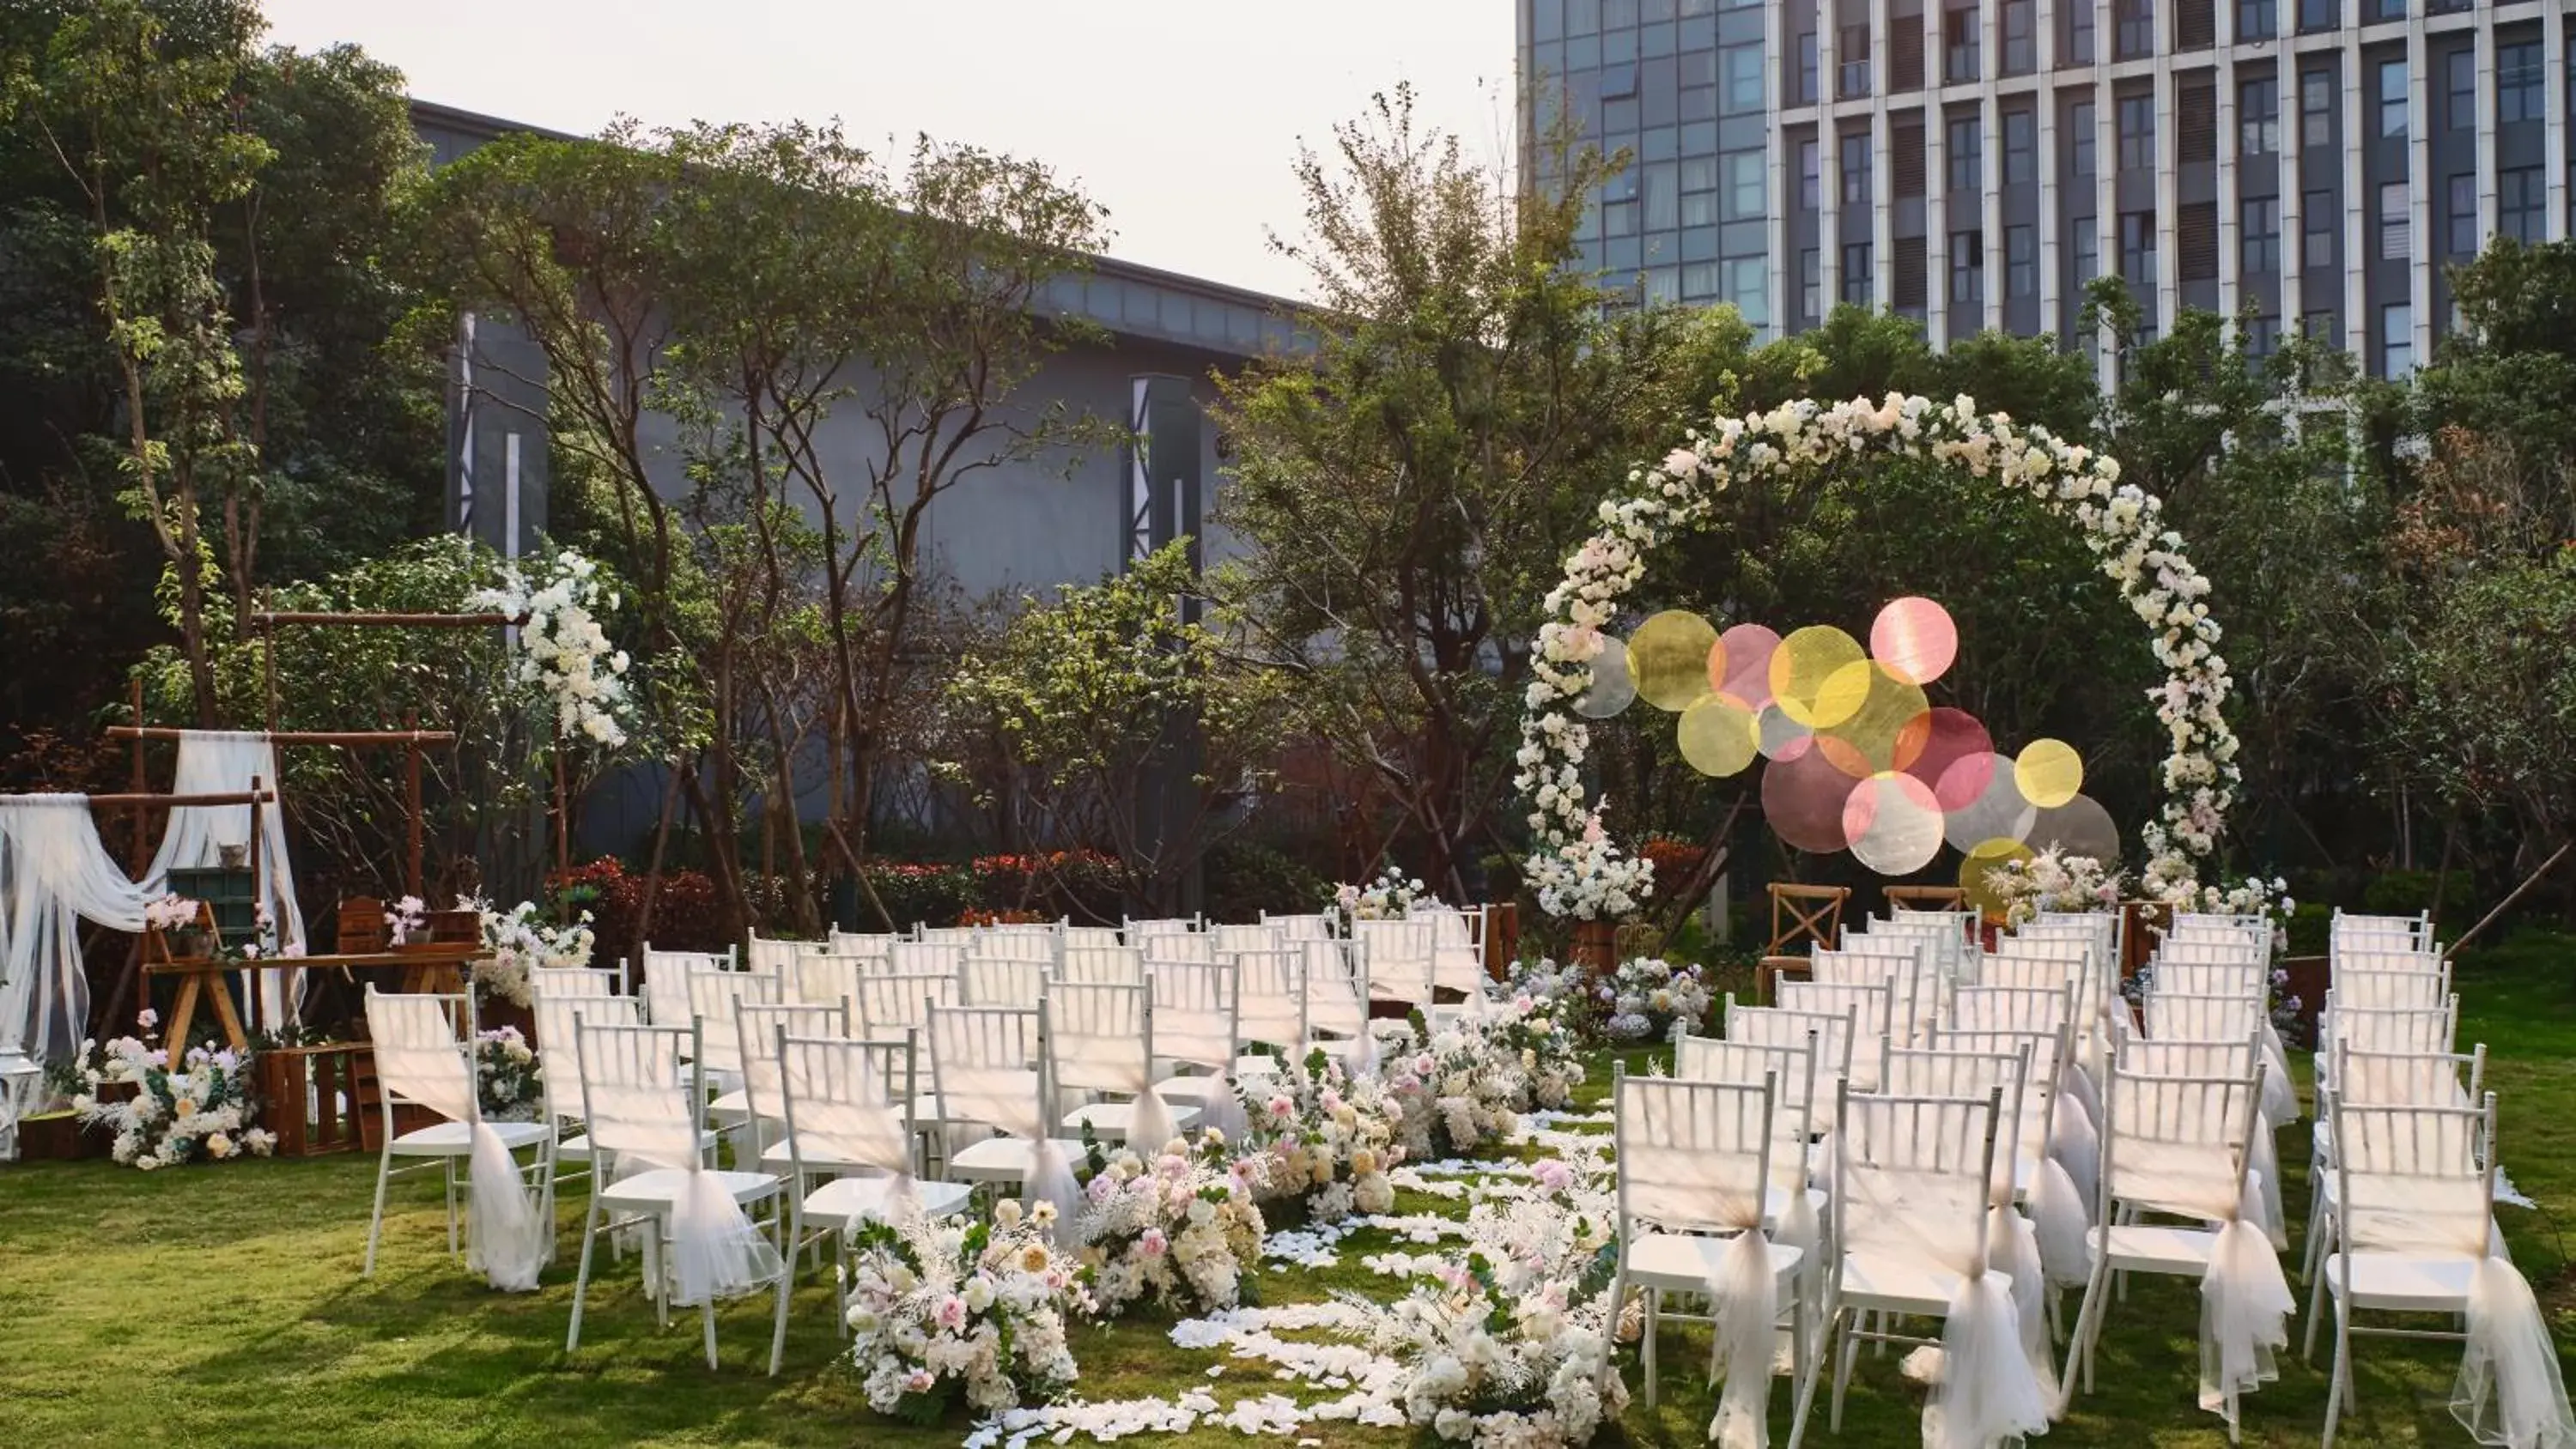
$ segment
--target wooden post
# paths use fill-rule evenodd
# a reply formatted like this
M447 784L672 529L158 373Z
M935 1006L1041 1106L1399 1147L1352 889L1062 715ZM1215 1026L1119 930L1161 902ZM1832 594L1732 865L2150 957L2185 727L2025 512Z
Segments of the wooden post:
M273 628L266 631L263 646L264 675L268 729L273 735L281 726L281 709L275 658L276 634ZM263 603L273 604L273 591L264 591Z
M248 851L254 907L253 945L259 941L257 917L268 905L263 888L262 857L262 834L259 796L262 782L261 777L254 773L250 783L252 799L249 805ZM242 973L243 1003L254 1033L261 1028L263 1013L260 997L261 980L258 969ZM285 924L272 918L272 924L282 941ZM222 983L218 982L218 993L222 995Z

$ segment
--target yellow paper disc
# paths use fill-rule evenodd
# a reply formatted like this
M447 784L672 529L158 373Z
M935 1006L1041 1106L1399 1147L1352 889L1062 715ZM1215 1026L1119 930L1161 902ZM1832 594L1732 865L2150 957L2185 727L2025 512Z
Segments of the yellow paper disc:
M1771 657L1770 682L1777 703L1794 722L1815 729L1825 729L1841 723L1859 709L1869 693L1868 671L1849 672L1848 666L1867 663L1864 648L1846 632L1830 626L1808 626L1786 636Z
M1857 691L1860 701L1836 724L1818 730L1819 744L1840 769L1857 779L1906 766L1920 751L1927 726L1916 725L1928 715L1929 703L1922 689L1879 661L1864 661L1841 668L1828 682L1820 698L1839 710L1843 698ZM1915 727L1909 752L1909 727Z
M1976 843L1963 854L1959 871L1959 881L1969 905L1987 915L2001 916L2007 908L1992 887L1989 875L2007 861L2031 859L2035 853L2026 845L2010 839L1994 838Z
M2022 796L2033 805L2044 809L2065 805L2081 791L2084 775L2082 759L2073 747L2060 740L2045 738L2031 742L2019 753L2014 764L2014 781Z
M1629 667L1639 696L1659 709L1678 713L1709 691L1709 657L1719 638L1710 622L1696 614L1677 610L1657 613L1643 622L1628 640Z
M1759 735L1757 717L1739 702L1721 695L1704 695L1683 711L1677 725L1677 741L1680 754L1697 772L1714 777L1730 777L1746 769L1758 755Z

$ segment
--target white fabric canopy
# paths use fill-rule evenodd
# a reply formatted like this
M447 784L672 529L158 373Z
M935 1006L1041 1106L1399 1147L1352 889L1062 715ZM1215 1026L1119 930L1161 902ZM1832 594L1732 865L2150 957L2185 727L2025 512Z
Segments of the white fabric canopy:
M78 938L80 920L86 919L116 930L135 932L144 928L146 906L162 894L158 870L142 884L130 880L101 844L84 794L41 794L0 797L0 1055L16 1049L39 1061L75 1054L83 1037L88 1011L88 993Z
M190 730L180 734L173 794L246 793L254 780L281 797L260 807L259 876L264 898L287 954L302 955L307 942L287 850L280 771L275 747L262 732ZM145 880L160 883L172 869L219 866L222 847L248 845L251 833L251 806L175 807ZM273 1024L286 1022L302 991L302 972L264 971L245 974L258 980L263 1018Z

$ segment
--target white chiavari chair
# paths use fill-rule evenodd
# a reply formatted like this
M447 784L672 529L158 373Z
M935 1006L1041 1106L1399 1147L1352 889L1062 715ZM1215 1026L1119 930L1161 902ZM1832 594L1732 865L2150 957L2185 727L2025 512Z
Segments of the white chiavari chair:
M540 1087L544 1120L554 1124L557 1135L541 1208L545 1221L553 1222L553 1202L565 1182L593 1180L596 1166L591 1140L580 1128L580 1098L574 1048L575 1016L579 1015L599 1025L643 1025L642 1002L634 996L566 989L567 981L549 981L534 994L532 1013L542 1047ZM582 971L581 976L597 978L619 973ZM572 972L549 972L548 976L570 976Z
M2364 1051L2410 1052L2420 1054L2455 1052L2456 1048L2458 1000L2455 993L2447 995L2434 1007L2345 1007L2331 988L2320 1015L2320 1052L2345 1044Z
M1047 1019L1056 1111L1065 1093L1088 1097L1114 1092L1121 1100L1090 1100L1059 1118L1062 1129L1079 1137L1084 1131L1104 1141L1129 1143L1149 1159L1199 1115L1196 1107L1170 1105L1153 1088L1156 1060L1152 993L1144 984L1083 984L1059 982L1049 991Z
M692 971L687 985L691 1015L704 1026L696 1047L707 1055L700 1062L711 1082L726 1092L738 1090L741 1070L740 1041L736 1026L736 1008L745 1001L778 1004L782 999L780 979L751 972L725 971ZM718 1114L715 1120L730 1127L740 1121L739 1114Z
M1143 954L1139 948L1115 945L1101 946L1069 946L1065 950L1057 975L1063 981L1088 984L1138 985L1143 982L1145 969Z
M1164 963L1187 964L1210 964L1218 959L1215 937L1205 933L1172 931L1145 935L1135 942L1148 969Z
M1216 949L1223 954L1285 949L1288 938L1283 927L1257 922L1248 923L1217 924L1208 932L1214 937Z
M1028 1205L1050 1204L1056 1217L1050 1228L1060 1242L1067 1241L1082 1201L1072 1166L1081 1144L1055 1136L1046 1059L1046 1006L1031 1009L932 1006L927 1030L934 1091L952 1131L962 1124L999 1133L957 1147L949 1156L944 1175L960 1180L1018 1183Z
M1260 917L1261 923L1281 931L1287 939L1294 941L1319 941L1336 939L1337 933L1333 919L1319 913L1275 914L1264 911Z
M1048 962L1024 958L969 956L959 967L959 1000L962 1005L1014 1008L1034 1007L1044 995L1049 971Z
M1236 1064L1242 1054L1240 973L1232 962L1208 963L1173 962L1152 964L1147 974L1159 1057L1176 1066L1199 1069L1200 1075L1159 1076L1153 1089L1171 1103L1197 1105L1202 1124L1219 1132L1230 1142L1240 1139L1248 1123L1234 1086Z
M730 1117L743 1123L749 1149L735 1160L758 1162L764 1170L781 1171L771 1160L784 1128L780 1081L781 1065L774 1051L781 1034L815 1037L851 1037L847 1004L816 1005L743 1001L734 1008L742 1086L739 1091L718 1096L707 1108L711 1119L723 1121Z
M885 958L874 959L850 953L818 952L800 957L788 982L787 1000L808 1005L836 1005L857 995L857 984L862 977L887 972L890 968Z
M1779 1141L1776 1089L1769 1078L1752 1085L1629 1076L1614 1067L1613 1096L1619 1222L1611 1302L1621 1306L1632 1286L1645 1293L1642 1351L1645 1403L1656 1403L1660 1376L1657 1349L1666 1292L1712 1297L1713 1369L1725 1379L1713 1435L1727 1442L1764 1442L1776 1333L1786 1314L1799 1412L1791 1443L1802 1433L1812 1369L1805 1300L1797 1285L1805 1250L1769 1240L1762 1227L1763 1203L1775 1176L1771 1161Z
M1833 1093L1850 1076L1859 1034L1855 1008L1838 1013L1797 1012L1783 1007L1740 1006L1729 992L1722 1002L1720 1019L1727 1040L1776 1047L1803 1047L1812 1042L1816 1078L1806 1128L1808 1136L1819 1136L1833 1129Z
M854 933L834 929L826 936L829 954L852 956L879 963L888 961L893 943L905 938L895 934Z
M2487 1048L2480 1043L2467 1053L2433 1052L2425 1053L2358 1050L2346 1044L2320 1051L2316 1057L2318 1093L2338 1092L2349 1105L2466 1107L2476 1102L2483 1090ZM2334 1236L2334 1203L2338 1189L2331 1117L2320 1111L2311 1134L2311 1204L2302 1279L2313 1284L2317 1267Z
M2424 971L2338 970L2332 974L2330 989L2339 1008L2439 1010L2450 993L2450 976L2446 968Z
M1364 920L1354 922L1354 956L1364 967L1374 999L1400 1002L1428 1011L1435 1003L1437 952L1433 925L1428 921Z
M964 941L896 941L889 946L886 966L894 973L912 975L937 974L957 975L966 957L968 947Z
M1247 1050L1236 1062L1237 1074L1256 1075L1275 1071L1278 1058L1302 1052L1308 1033L1306 1014L1305 952L1283 947L1225 953L1236 969L1241 1003L1237 1029L1247 1047L1266 1046L1274 1051Z
M647 945L640 950L641 986L647 1016L654 1025L686 1026L693 1015L687 982L692 972L732 969L732 952L715 953L657 950Z
M915 943L954 947L962 950L971 946L980 928L968 926L933 927L916 921L911 938Z
M497 1287L522 1292L536 1288L538 1272L552 1253L552 1219L538 1215L544 1184L551 1180L554 1122L489 1122L482 1115L473 1043L477 1026L471 994L379 993L370 982L363 1001L380 1089L382 1148L361 1274L370 1277L381 1234L389 1180L435 1166L442 1172L449 1254L459 1252L459 1162L467 1164L467 1262ZM394 1108L401 1102L425 1107L443 1119L427 1127L397 1133ZM523 1169L514 1154L532 1148L537 1158ZM396 1159L415 1159L419 1165L396 1169ZM531 1201L530 1176L539 1188L538 1201Z
M1814 1015L1850 1017L1852 1050L1844 1077L1859 1091L1876 1091L1881 1052L1875 1046L1889 1037L1893 990L1891 986L1832 985L1784 979L1778 983L1776 994L1779 1009Z
M1116 947L1125 944L1120 929L1114 926L1086 926L1067 923L1061 930L1062 942L1066 950Z
M1772 1083L1776 1140L1771 1153L1771 1175L1763 1202L1763 1227L1786 1243L1811 1251L1815 1245L1825 1194L1809 1187L1808 1125L1814 1115L1818 1062L1813 1035L1804 1043L1781 1045L1702 1037L1675 1028L1673 1076L1678 1080L1726 1083L1742 1087Z

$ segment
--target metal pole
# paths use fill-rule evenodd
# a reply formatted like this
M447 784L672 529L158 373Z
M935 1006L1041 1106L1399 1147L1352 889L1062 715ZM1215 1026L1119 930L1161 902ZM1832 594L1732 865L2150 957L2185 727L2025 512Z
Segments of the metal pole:
M406 801L408 816L408 890L411 895L424 899L424 857L421 747L416 736L405 744L406 766ZM416 716L407 716L407 723L415 722Z

